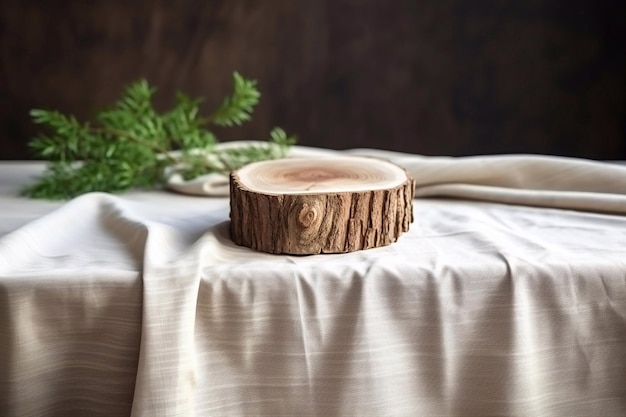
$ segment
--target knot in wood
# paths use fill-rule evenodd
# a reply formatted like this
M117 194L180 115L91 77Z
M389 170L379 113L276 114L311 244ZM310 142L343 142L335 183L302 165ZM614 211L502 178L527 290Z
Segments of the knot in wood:
M299 225L304 228L308 228L315 223L319 215L317 208L313 207L306 203L302 203L299 208L297 217Z

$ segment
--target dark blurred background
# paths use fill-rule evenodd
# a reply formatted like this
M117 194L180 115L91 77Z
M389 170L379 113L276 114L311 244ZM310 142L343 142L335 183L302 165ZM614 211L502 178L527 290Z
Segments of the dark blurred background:
M157 106L168 107L176 90L205 99L207 113L230 91L232 70L257 80L263 96L250 124L217 132L220 140L263 139L275 124L299 136L299 144L332 148L372 147L430 155L459 155L509 153L539 153L603 159L626 159L625 118L625 52L626 2L602 0L440 0L230 0L140 1L0 0L0 159L31 159L25 143L37 132L27 113L32 108L52 108L86 119L115 100L125 85L142 77L158 87Z

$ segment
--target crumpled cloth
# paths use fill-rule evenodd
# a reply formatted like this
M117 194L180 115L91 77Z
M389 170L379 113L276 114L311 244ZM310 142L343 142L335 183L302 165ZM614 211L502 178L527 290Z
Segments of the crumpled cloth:
M494 155L459 157L433 157L370 149L356 149L337 151L295 146L288 157L300 157L321 158L342 155L368 156L386 159L406 169L416 182L416 197L446 197L543 207L561 208L588 211L626 214L626 166L622 165L579 158L527 154L519 155ZM229 192L227 176L213 173L187 182L178 177L172 177L168 184L169 189L186 194L216 196L226 196Z
M434 158L362 149L343 153L382 157L405 167L416 178L415 223L393 245L350 253L306 256L271 255L235 245L228 234L228 197L203 198L159 191L119 195L90 193L46 213L38 201L17 198L0 188L0 228L18 212L31 220L0 238L0 416L113 416L154 417L257 416L290 417L398 416L625 416L626 404L626 216L584 210L624 212L625 168L592 161L533 156ZM216 195L220 182L175 183L182 192ZM295 148L292 155L334 155L338 152ZM520 203L577 209L564 210L529 207ZM498 204L466 198L516 203Z

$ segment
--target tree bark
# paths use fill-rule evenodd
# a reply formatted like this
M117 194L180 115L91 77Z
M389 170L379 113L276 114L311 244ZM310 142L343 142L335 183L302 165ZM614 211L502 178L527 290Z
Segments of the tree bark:
M264 252L280 254L296 254L341 253L389 245L397 240L413 221L412 201L414 194L414 180L401 168L386 161L372 158L350 157L305 159L286 159L253 163L230 174L230 197L231 237L236 244Z

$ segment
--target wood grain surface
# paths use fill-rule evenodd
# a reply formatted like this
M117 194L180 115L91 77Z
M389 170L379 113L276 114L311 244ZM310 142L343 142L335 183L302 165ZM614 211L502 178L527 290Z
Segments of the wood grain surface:
M230 174L230 235L236 244L267 253L305 255L324 253L343 253L389 245L397 241L400 236L407 231L414 219L412 202L414 197L415 181L404 171L385 161L372 158L356 158L352 160L348 157L340 161L333 158L322 158L309 161L298 161L304 165L303 174L314 171L313 177L320 179L315 192L309 192L310 187L304 187L302 182L290 180L288 175L281 174L296 172L297 165L290 165L283 160L262 162L253 172L245 167ZM268 178L274 185L284 183L284 189L292 192L266 192ZM294 187L302 192L293 192Z
M275 124L299 135L300 144L334 148L373 147L431 155L458 155L504 153L542 153L610 159L626 159L625 110L624 2L575 0L490 1L340 0L299 1L291 0L134 1L0 0L0 159L28 158L26 143L36 131L27 114L30 108L55 108L84 119L114 100L126 84L143 77L159 87L158 106L167 106L176 89L205 98L207 111L229 91L232 70L258 80L263 97L251 123L235 129L217 131L220 140L262 139Z

